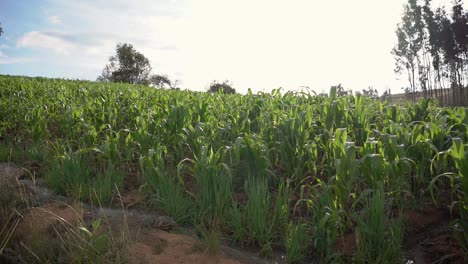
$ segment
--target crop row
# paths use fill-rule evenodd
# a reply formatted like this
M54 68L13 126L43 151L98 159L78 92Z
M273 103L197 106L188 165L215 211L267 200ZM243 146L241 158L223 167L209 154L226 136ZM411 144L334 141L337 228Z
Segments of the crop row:
M285 250L289 262L299 262L312 258L327 262L346 261L351 259L357 263L398 263L403 261L402 245L405 222L402 209L417 205L429 197L436 204L444 190L448 190L459 209L456 237L468 253L468 159L467 144L468 108L439 108L433 100L422 100L416 104L397 106L359 95L339 97L333 88L328 96L274 90L269 94L225 95L200 92L163 90L139 86L53 79L0 76L0 160L35 159L44 164L44 176L48 184L60 193L79 199L108 203L116 193L132 187L141 189L149 205L167 211L179 224L197 227L201 234L230 237L242 245L258 247L259 251L267 255L276 250ZM333 246L349 231L357 234L359 241L352 256L340 256Z

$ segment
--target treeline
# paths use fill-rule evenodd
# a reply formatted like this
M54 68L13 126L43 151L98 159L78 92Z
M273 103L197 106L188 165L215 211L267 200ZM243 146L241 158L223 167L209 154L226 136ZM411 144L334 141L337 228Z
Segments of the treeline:
M167 75L153 74L151 65L149 59L135 49L132 44L125 43L121 43L116 45L116 55L109 57L109 63L103 68L101 75L97 76L97 81L104 82L126 83L151 86L159 88L169 87L171 89L181 90L178 86L179 80L171 81ZM208 92L219 92L231 94L235 94L236 92L231 83L227 80L223 82L212 81L208 90Z
M409 0L405 7L401 21L397 27L396 33L398 41L392 51L396 61L395 72L407 77L409 86L403 88L413 101L421 95L426 98L431 97L438 98L440 104L447 105L468 105L468 11L463 10L463 0L454 0L450 8L443 7L433 8L430 0L419 1L415 0Z

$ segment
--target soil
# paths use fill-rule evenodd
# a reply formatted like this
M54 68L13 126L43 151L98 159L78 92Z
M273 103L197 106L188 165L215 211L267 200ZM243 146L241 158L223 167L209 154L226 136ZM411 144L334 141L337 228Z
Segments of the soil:
M18 226L16 233L21 239L27 243L40 236L46 236L57 227L58 222L68 225L77 226L83 217L84 210L79 204L69 205L59 202L51 202L39 207L32 207L23 215L23 219Z
M129 246L128 259L130 264L135 264L152 263L157 264L187 263L198 264L208 263L231 264L236 264L240 262L229 257L222 252L217 255L212 256L208 254L206 248L203 244L192 237L186 235L166 232L161 230L149 230L139 235L139 238Z
M154 227L154 220L163 215L162 212L145 210L143 206L130 207L135 204L142 204L142 198L137 188L128 188L122 192L122 196L112 204L110 208L97 208L86 204L69 202L67 198L57 195L47 187L41 178L37 178L34 182L28 179L27 171L12 163L0 163L0 179L12 179L18 181L23 187L23 192L30 206L22 212L22 219L18 226L16 236L26 242L57 231L58 223L68 223L74 226L81 224L88 225L95 219L104 219L104 225L112 230L115 235L119 234L124 228L128 230L129 237L128 250L128 264L171 263L268 263L268 261L247 250L229 246L222 246L218 254L210 255L204 243L190 234L194 233L187 229L176 228L169 233ZM419 209L405 209L403 213L406 220L403 248L407 262L415 264L438 263L466 263L466 259L461 248L454 237L450 222L459 217L450 213L449 207L450 201L445 201L436 206L429 202L421 205ZM335 251L349 258L356 252L356 237L353 231L338 238L334 246ZM39 166L33 163L25 163L30 171L39 170ZM246 198L239 194L235 199L241 201Z
M402 211L405 219L405 234L403 242L403 250L405 253L407 263L419 264L438 263L467 263L463 252L460 246L455 239L449 223L457 217L451 213L447 202L437 206L429 202L423 204L419 210L411 209L406 209ZM355 232L349 232L342 237L338 237L333 249L346 257L351 259L357 248L357 242ZM397 211L393 212L397 215Z
M354 232L352 233L345 234L343 238L339 237L336 242L334 246L334 250L341 253L342 254L347 257L352 257L355 252L357 248L356 240L356 236Z
M453 236L453 231L450 227L450 223L454 218L447 206L442 205L437 207L429 203L423 205L421 210L412 210L408 209L403 212L406 219L406 232L404 243L406 250L408 259L413 261L415 264L438 263L465 263L465 257L461 248Z

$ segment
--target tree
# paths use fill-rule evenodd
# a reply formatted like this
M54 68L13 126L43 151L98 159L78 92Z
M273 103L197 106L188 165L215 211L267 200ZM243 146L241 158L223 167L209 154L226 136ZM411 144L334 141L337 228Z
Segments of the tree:
M155 74L150 77L150 81L153 86L160 88L164 88L165 85L168 85L170 89L171 88L173 87L172 84L172 83L169 78L165 75L161 75Z
M391 90L389 89L387 90L385 90L381 97L382 100L384 100L388 98L391 98Z
M353 94L351 90L345 90L341 83L335 86L332 86L331 89L334 89L335 87L337 94L337 96L345 96Z
M109 58L110 64L106 65L101 74L97 79L99 81L116 82L120 82L134 84L140 84L149 85L151 81L150 80L151 68L149 60L141 53L135 50L131 44L124 43L126 44L118 44L116 47L116 55Z
M228 80L225 81L221 83L217 81L213 81L210 85L209 89L208 90L209 92L214 93L221 91L226 94L235 94L236 92L235 90L229 82Z
M363 89L362 92L363 96L365 96L373 98L378 98L378 91L371 86L370 85L367 89Z
M395 72L401 74L405 69L406 71L410 87L410 92L414 93L417 89L417 81L416 77L419 72L419 81L423 81L426 79L423 77L424 71L421 61L421 56L420 52L423 48L424 32L424 25L422 17L422 11L421 7L417 5L417 0L409 0L405 8L401 23L397 27L396 33L398 41L391 53L395 56L396 64Z
M445 7L440 7L435 10L431 9L431 0L408 0L401 22L398 26L396 32L398 41L391 53L395 56L396 64L395 72L408 76L409 87L403 89L414 101L417 90L422 90L424 97L436 97L441 104L462 105L468 105L467 83L468 79L468 13L463 8L463 0L453 0L450 13L446 12Z
M3 27L1 26L1 22L0 24L0 37L3 33Z

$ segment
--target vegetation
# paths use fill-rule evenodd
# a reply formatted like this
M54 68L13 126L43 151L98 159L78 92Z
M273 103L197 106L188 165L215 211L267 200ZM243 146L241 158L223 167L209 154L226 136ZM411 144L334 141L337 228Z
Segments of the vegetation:
M431 5L431 0L420 1L414 0L409 0L405 7L401 23L397 27L396 33L398 41L392 52L395 57L396 63L395 71L403 75L407 78L409 86L404 89L414 101L417 91L422 91L425 97L437 97L445 104L466 106L468 101L467 82L468 78L468 12L463 9L463 0L454 0L449 15L443 6L434 10Z
M220 82L216 81L213 81L210 85L208 91L213 93L220 92L227 94L235 94L236 92L235 90L229 82L229 81Z
M7 149L0 157L13 160L22 156L13 152L47 149L48 158L43 160L46 182L57 191L81 200L92 200L93 194L101 200L106 200L123 188L124 177L137 177L128 173L128 168L139 168L141 177L133 181L140 186L149 204L165 211L181 225L196 227L212 253L218 250L221 236L231 237L240 244L252 246L268 257L274 250L285 250L291 264L316 258L322 262L397 263L403 260L402 246L405 228L404 210L428 199L440 204L440 194L447 190L453 193L449 200L460 212L453 226L460 244L467 250L468 207L467 168L468 110L464 108L439 108L436 101L426 100L404 106L393 105L361 95L338 96L338 88L333 86L328 96L272 90L272 94L262 93L245 95L154 89L148 87L124 84L6 76L0 76L0 133L2 149ZM349 233L356 234L359 242L352 256L340 255L334 247ZM90 232L84 232L88 242L102 239Z
M125 43L116 45L116 55L109 58L109 64L105 66L100 76L98 76L97 81L106 82L111 82L135 84L149 85L151 84L158 88L162 88L166 85L172 87L170 79L166 75L151 74L152 68L149 59L135 49L131 44Z

